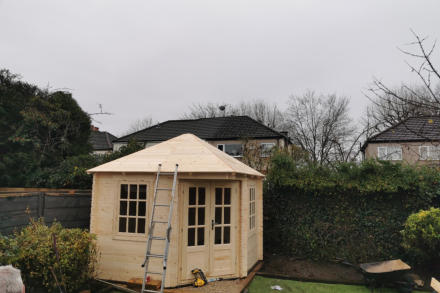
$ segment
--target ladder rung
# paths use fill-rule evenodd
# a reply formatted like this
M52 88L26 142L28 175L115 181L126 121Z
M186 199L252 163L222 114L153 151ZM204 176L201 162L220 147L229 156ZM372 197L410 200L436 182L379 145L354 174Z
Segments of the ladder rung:
M169 224L168 223L167 221L157 221L153 220L154 223Z
M158 293L162 292L160 291L146 289L144 289L143 292Z
M166 240L166 238L165 237L151 236L151 239L158 240Z
M164 255L158 254L147 254L147 257L164 258Z
M156 204L153 206L166 207L170 207L170 205L168 204Z
M170 191L173 189L171 188L158 188L155 190L165 190Z
M150 274L162 275L164 273L160 272L152 272L148 271L145 273Z

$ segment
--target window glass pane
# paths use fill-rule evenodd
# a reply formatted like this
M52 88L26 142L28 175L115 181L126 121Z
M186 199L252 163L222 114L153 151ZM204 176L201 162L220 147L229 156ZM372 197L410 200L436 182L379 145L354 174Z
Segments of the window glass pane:
M216 188L215 191L215 204L217 205L221 205L222 203L222 188Z
M221 227L215 227L215 244L221 244Z
M188 228L188 246L194 246L195 244L195 228Z
M131 184L130 187L130 199L136 199L137 197L137 185Z
M197 231L197 245L204 245L204 228L198 228Z
M195 205L196 203L196 188L194 187L190 187L189 190L189 205Z
M224 191L224 204L226 205L231 203L231 188L225 188Z
M387 155L387 148L385 147L379 147L377 148L378 152L378 158L382 160L385 160Z
M242 145L240 144L225 144L225 152L230 155L233 156L242 156L243 152L242 151Z
M130 201L129 204L129 215L132 216L136 216L136 201Z
M126 199L128 195L128 185L126 184L121 184L120 198L122 199Z
M198 200L198 204L200 205L204 205L205 203L205 189L204 187L200 187L198 190L199 192L198 197L199 195Z
M146 194L147 190L146 187L148 186L144 185L139 185L139 199L146 199Z
M224 227L224 230L223 243L226 244L230 243L230 227Z
M205 223L205 208L201 207L202 208L198 208L198 225L204 225Z
M127 201L120 201L120 215L127 215Z
M120 218L119 219L119 232L126 232L126 218L122 217Z
M138 216L145 216L146 214L146 202L139 202L138 205Z
M220 207L216 207L215 210L215 223L218 224L222 224L222 208Z
M136 225L136 218L129 218L128 221L129 219L128 226L128 232L131 233L135 233Z
M273 143L261 143L261 155L262 157L266 157L270 155L273 148L274 148L275 144Z
M138 224L137 233L145 233L145 219L143 218L138 218Z
M189 208L188 211L188 225L195 225L196 209L197 208Z
M225 207L224 210L224 224L230 224L230 207Z

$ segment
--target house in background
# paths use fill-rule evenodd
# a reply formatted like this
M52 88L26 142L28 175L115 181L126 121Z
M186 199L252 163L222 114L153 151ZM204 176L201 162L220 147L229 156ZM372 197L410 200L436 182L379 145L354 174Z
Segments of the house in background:
M283 148L287 146L290 142L286 132L278 132L247 116L229 116L227 117L204 118L191 120L170 120L139 131L119 138L113 141L113 150L116 151L122 146L127 145L128 141L132 139L144 144L146 148L175 137L187 133L191 133L202 139L222 151L234 157L239 158L243 157L243 146L247 141L258 147L260 152L260 157L267 157L271 149L276 146Z
M89 142L91 145L93 150L93 154L104 154L109 153L113 151L113 141L118 138L117 137L105 131L99 131L99 128L96 127L92 125L91 128L91 133L89 138Z
M391 127L368 139L361 148L365 159L374 158L385 160L404 162L410 164L436 164L440 163L440 117L436 116L425 116L421 117L411 117Z

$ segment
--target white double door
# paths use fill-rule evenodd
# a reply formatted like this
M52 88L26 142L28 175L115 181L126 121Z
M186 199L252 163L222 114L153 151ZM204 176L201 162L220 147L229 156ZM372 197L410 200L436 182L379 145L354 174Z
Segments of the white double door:
M182 245L181 264L181 272L180 277L182 281L193 279L191 272L192 269L197 268L202 269L208 277L225 277L235 275L237 271L236 249L237 225L238 183L230 182L214 182L186 182L182 184L181 193L183 201L181 241Z

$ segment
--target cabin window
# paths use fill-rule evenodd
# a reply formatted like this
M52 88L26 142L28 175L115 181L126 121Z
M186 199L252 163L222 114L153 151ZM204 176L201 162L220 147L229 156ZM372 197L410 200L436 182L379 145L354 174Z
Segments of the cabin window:
M261 157L269 157L271 153L273 148L275 147L275 143L261 143L260 145L261 153Z
M255 189L254 187L251 187L249 191L249 230L252 231L255 229Z
M402 160L402 150L401 146L388 146L384 147L379 147L377 148L378 156L377 154L378 159L383 160Z
M419 159L422 160L440 160L440 147L438 146L420 146L419 149Z
M205 243L205 231L206 225L205 221L206 201L206 191L205 187L189 187L188 218L188 239L187 246L203 246Z
M214 218L214 244L230 244L231 222L231 188L219 188L215 188Z
M130 233L145 234L146 219L147 209L147 185L143 184L121 184L120 187L119 206L118 223L118 231L122 233Z

